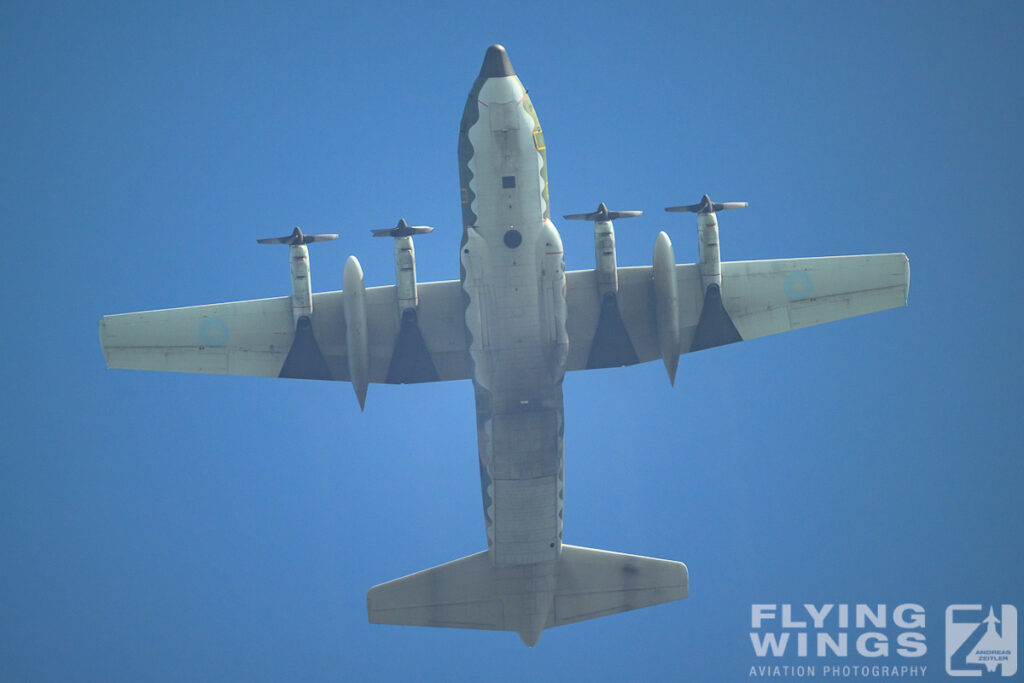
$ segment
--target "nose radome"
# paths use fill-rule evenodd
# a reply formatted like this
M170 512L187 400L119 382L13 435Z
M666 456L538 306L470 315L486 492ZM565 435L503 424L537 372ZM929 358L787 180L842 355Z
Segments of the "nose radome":
M497 77L506 77L515 75L515 74L505 49L501 44L494 44L487 49L480 73L480 77L488 78Z

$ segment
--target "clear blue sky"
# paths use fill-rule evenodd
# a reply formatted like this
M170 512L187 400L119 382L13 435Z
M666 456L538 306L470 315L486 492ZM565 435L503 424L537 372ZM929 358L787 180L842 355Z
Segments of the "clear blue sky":
M756 663L749 639L750 603L920 603L928 609L928 667L943 669L942 611L954 602L1014 603L1022 609L1022 275L1021 188L1023 176L1021 3L526 3L376 6L372 3L4 3L0 7L0 217L6 242L0 529L0 678L7 680L352 680L368 678L738 680ZM105 370L96 328L102 314L288 294L285 250L256 246L255 239L290 231L341 232L340 241L313 248L313 289L340 289L344 258L357 253L370 285L392 284L391 245L369 234L401 217L438 228L417 243L419 279L456 279L460 224L456 146L460 110L489 43L504 43L545 127L553 215L591 210L599 202L647 213L618 227L619 265L649 264L656 232L668 230L681 262L697 258L694 220L660 211L710 193L717 201L750 201L750 209L722 215L722 258L741 259L906 251L912 266L910 307L683 357L674 389L659 364L570 375L566 380L567 543L683 560L691 571L691 597L686 601L547 631L531 651L514 634L373 626L366 623L365 592L371 585L484 549L471 385L371 386L363 415L348 384ZM569 269L592 268L591 226L558 220Z

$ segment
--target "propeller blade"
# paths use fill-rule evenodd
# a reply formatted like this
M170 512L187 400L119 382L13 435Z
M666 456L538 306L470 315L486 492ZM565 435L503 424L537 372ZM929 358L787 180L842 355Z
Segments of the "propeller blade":
M718 211L744 208L748 206L748 202L732 202L718 203L712 202L706 193L700 202L696 204L679 206L667 207L665 212L687 212L703 214L707 214L714 213Z
M609 211L608 214L610 220L614 220L640 216L643 212L640 210L633 210L629 211Z
M299 227L295 227L292 233L288 236L272 238L265 238L256 240L260 244L275 244L302 245L317 242L323 242L337 239L339 234L328 234L304 235Z
M636 217L642 215L643 211L616 211L608 210L603 202L599 204L597 211L584 214L576 214L564 215L563 218L571 220L608 221Z
M428 226L409 226L403 217L398 222L394 228L370 230L374 237L394 237L396 238L417 235L427 234L433 232L435 228Z
M702 204L695 204L693 205L688 205L668 207L664 208L666 212L685 212L698 213L704 205Z
M308 235L303 238L303 243L307 244L315 242L322 242L331 241L336 239L340 236L337 234L317 234L315 235Z

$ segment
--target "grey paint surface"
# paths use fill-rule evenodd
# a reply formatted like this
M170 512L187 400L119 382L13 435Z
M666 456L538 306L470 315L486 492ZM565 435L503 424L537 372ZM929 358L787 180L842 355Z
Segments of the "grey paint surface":
M488 544L496 566L556 562L560 551L563 490L563 404L561 388L568 345L565 323L564 264L560 237L548 218L544 175L546 159L532 135L540 127L522 83L508 69L497 71L492 67L506 53L497 45L487 51L481 74L471 90L460 129L460 161L468 168L473 225L465 227L461 256L468 347L472 363L476 405L482 493Z

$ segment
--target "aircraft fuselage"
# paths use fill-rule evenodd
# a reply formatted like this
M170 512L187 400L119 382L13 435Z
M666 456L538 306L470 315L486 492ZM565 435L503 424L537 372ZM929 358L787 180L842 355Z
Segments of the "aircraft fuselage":
M464 294L466 330L475 391L481 483L488 545L495 567L557 563L561 549L564 493L564 444L562 384L567 356L565 270L560 235L550 220L547 185L546 151L539 122L526 90L512 70L503 49L492 46L468 98L460 127L459 157L464 229L460 249L460 275Z

